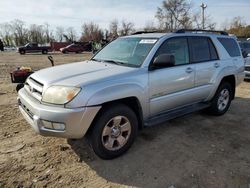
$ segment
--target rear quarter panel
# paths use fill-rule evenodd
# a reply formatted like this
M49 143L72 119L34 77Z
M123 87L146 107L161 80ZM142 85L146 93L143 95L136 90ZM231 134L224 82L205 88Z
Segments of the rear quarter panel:
M242 56L236 57L231 57L228 53L224 47L219 41L217 38L220 37L226 37L224 36L216 36L216 35L211 37L213 42L214 42L216 48L220 59L220 68L217 70L216 71L211 80L211 82L213 86L210 94L207 100L211 100L220 84L223 78L230 75L234 75L235 77L236 85L238 85L243 81L244 75L244 60ZM240 48L238 44L239 50Z

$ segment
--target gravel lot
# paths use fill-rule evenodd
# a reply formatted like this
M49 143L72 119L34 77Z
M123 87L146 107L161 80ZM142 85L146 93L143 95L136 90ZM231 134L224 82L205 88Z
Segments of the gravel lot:
M10 82L9 72L19 66L32 66L35 70L50 66L46 56L38 54L21 56L13 52L0 53L0 181L0 187L124 187L128 186L137 187L187 187L198 188L202 187L221 188L239 187L246 188L250 186L250 82L244 82L237 88L237 96L227 114L221 117L214 117L201 113L197 113L170 121L165 124L142 130L132 148L123 156L115 160L105 161L97 158L84 140L70 140L54 138L46 138L35 134L19 113L16 103L15 85ZM71 63L89 58L91 54L63 54L52 54L55 60L55 64Z

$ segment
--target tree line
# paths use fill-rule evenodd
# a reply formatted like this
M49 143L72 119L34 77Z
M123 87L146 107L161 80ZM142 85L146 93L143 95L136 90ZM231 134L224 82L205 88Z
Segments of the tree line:
M60 26L54 28L47 23L41 25L33 24L27 25L23 20L14 20L10 22L0 24L0 37L6 46L18 46L23 45L29 42L34 42L44 44L56 41L60 42L65 41L69 42L80 41L86 42L87 41L92 41L99 42L104 39L107 40L112 40L120 36L126 36L136 31L135 23L124 20L120 22L114 18L109 24L109 29L102 29L98 24L93 22L85 23L82 25L80 34L72 27L67 27L67 28ZM158 23L148 21L145 25L145 27L139 30L150 31L158 30L166 32L174 31L180 29L194 29L192 28L200 29L203 27L201 13L192 11L193 5L187 0L165 0L157 9L155 15ZM223 24L223 29L237 36L244 37L250 37L250 25L247 25L242 17L236 17L230 21L226 20ZM214 22L210 15L206 14L204 21L205 29L209 29L212 30L216 28L216 22Z
M5 46L20 46L25 44L29 42L33 42L41 44L45 44L56 41L59 42L74 42L78 41L85 42L92 41L99 42L104 39L108 40L112 40L120 36L128 35L135 31L134 25L132 22L124 21L123 20L120 24L117 20L113 20L110 24L110 29L103 29L97 24L93 22L84 23L81 28L81 32L80 37L73 27L69 27L65 28L61 26L55 27L57 28L53 28L47 23L42 25L34 24L27 25L24 21L16 19L10 22L0 24L0 38L4 42Z

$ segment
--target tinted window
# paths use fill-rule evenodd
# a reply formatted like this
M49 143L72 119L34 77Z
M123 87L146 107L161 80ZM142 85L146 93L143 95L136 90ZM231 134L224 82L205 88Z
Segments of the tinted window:
M189 62L189 56L188 43L186 38L172 38L174 39L170 39L164 42L162 46L161 46L156 54L156 58L158 55L165 54L169 54L174 55L175 59L175 65L179 65L188 64Z
M209 40L205 37L193 37L189 39L191 40L190 41L192 52L192 62L196 63L199 62L210 61L210 47L208 41Z
M218 54L216 50L214 45L210 39L208 39L209 46L210 50L210 59L213 60L218 60L219 59Z
M218 39L220 42L224 47L230 56L233 57L241 56L241 54L238 46L236 41L234 39L230 38L218 38Z
M244 47L246 48L250 48L250 43L244 43Z

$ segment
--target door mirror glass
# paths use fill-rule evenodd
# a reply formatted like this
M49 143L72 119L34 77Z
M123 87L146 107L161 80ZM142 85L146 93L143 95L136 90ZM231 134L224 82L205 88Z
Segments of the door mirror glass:
M174 55L170 54L162 54L158 56L154 59L153 66L157 68L171 67L175 65L175 59Z

